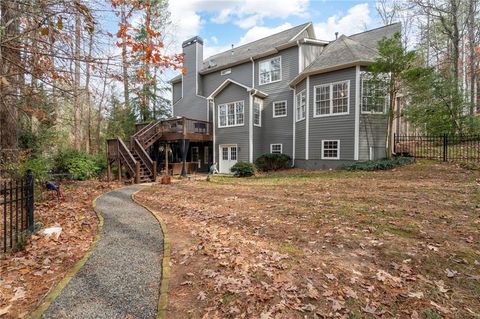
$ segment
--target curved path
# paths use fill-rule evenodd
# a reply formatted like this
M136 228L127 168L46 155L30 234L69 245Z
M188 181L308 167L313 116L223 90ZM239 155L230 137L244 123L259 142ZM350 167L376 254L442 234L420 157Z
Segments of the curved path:
M132 201L131 195L143 187L134 185L106 193L96 200L96 208L104 218L104 226L100 234L100 238L90 257L82 268L76 274L44 313L42 318L102 318L109 319L122 318L155 318L157 313L163 249L163 236L159 223L149 212Z

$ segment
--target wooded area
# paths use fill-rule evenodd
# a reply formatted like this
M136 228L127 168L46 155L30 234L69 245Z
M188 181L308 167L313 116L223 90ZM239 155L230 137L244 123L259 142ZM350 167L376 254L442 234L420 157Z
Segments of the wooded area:
M50 166L45 161L66 150L73 150L89 156L104 155L105 139L111 137L128 137L133 131L134 123L165 117L171 115L170 90L164 74L166 68L182 69L182 56L171 51L174 40L167 1L161 0L142 1L138 0L85 1L45 0L13 0L1 2L0 39L0 149L3 169L11 169L23 163L30 168ZM406 105L402 113L417 131L436 134L474 134L480 130L477 108L480 103L479 63L480 59L480 0L412 0L400 1L378 0L377 12L384 24L400 21L402 25L402 42L406 51L416 51L414 65L400 77L389 84L395 86L395 94L403 96ZM106 26L115 23L118 32L111 34ZM117 19L113 22L105 19L109 15Z
M170 103L167 97L169 88L161 74L165 68L181 68L182 56L169 53L165 40L170 23L167 2L158 0L146 1L116 0L109 2L51 0L47 1L14 0L1 2L0 47L0 96L0 152L5 167L18 158L22 161L38 158L50 157L63 150L69 149L93 155L103 153L106 137L128 135L134 128L134 122L161 118L170 115ZM112 35L104 22L106 16L117 17L118 32Z

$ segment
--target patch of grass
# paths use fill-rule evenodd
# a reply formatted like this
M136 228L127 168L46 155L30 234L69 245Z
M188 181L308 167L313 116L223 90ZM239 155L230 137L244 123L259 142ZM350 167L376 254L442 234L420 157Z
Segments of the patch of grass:
M232 302L235 298L235 294L229 292L225 292L220 299L220 302L223 304L228 304Z
M404 238L415 238L418 234L418 228L415 224L411 223L400 226L390 224L386 224L380 225L377 229L377 233L380 235L385 233L385 232Z
M299 247L292 244L286 244L279 247L278 251L283 254L287 254L293 257L302 257L304 254L303 250Z
M438 314L438 313L431 309L426 309L422 311L421 316L424 319L442 319L442 316Z

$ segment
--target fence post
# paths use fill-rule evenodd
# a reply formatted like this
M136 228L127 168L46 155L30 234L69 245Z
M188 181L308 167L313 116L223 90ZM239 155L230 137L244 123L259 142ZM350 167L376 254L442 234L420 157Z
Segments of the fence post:
M34 232L34 179L33 174L31 170L27 170L26 181L26 186L27 210L27 225L30 232Z
M443 161L446 162L447 162L448 158L448 134L445 133L443 136Z

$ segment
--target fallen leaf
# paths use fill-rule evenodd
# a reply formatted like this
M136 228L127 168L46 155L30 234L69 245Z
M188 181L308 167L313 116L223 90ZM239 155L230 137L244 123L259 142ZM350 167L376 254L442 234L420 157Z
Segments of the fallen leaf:
M420 299L424 297L424 296L423 292L410 292L409 294L408 292L408 296L412 298L416 298Z

